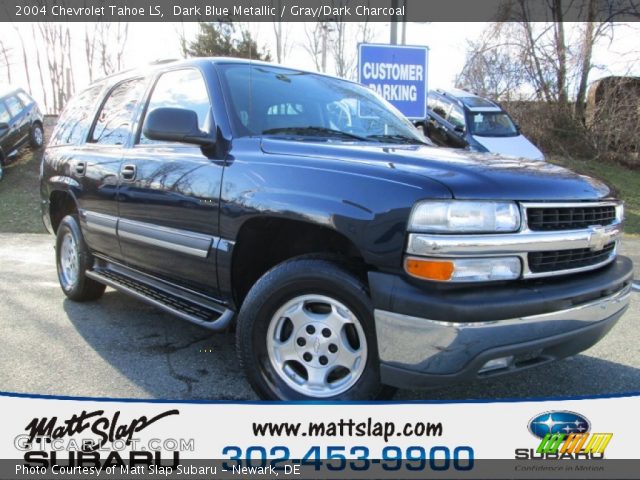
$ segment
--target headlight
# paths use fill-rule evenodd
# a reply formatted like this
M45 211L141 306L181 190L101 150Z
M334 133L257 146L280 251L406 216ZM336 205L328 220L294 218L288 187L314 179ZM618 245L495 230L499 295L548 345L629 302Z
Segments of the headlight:
M423 201L415 205L409 219L409 231L416 232L445 233L479 233L512 232L517 231L520 225L520 213L517 205L513 202L489 201Z
M616 219L621 222L624 221L624 205L621 201L620 203L616 205Z

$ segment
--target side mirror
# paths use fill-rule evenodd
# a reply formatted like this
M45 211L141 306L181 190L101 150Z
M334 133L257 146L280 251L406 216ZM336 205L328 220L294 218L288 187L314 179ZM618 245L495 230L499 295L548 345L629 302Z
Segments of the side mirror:
M9 124L5 122L0 122L0 130L4 130L9 128Z
M152 140L188 143L203 146L213 146L215 142L208 133L200 130L198 124L198 118L196 113L191 110L179 108L157 108L148 113L143 128L143 132L146 137Z
M454 131L459 134L460 134L464 133L465 129L464 127L460 125L456 125L454 128Z

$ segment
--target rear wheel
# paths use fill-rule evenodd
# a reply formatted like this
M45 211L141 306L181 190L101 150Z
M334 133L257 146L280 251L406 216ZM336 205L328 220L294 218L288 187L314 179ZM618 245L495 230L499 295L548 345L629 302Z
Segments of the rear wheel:
M56 260L59 282L63 291L68 298L77 301L95 300L104 293L105 285L88 278L85 271L93 266L93 258L86 246L79 226L76 217L69 215L64 217L58 228L56 243Z
M261 398L283 400L325 399L368 400L390 395L393 391L382 387L379 378L378 358L371 304L364 284L342 266L327 260L301 257L280 264L265 274L251 289L240 311L237 330L237 344L240 360L249 381Z

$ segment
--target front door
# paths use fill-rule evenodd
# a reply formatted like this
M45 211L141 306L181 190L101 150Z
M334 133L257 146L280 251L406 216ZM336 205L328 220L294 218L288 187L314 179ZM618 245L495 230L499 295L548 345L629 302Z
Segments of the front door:
M219 200L223 169L223 162L208 158L198 146L179 143L162 143L146 138L139 127L138 139L133 147L127 150L121 168L118 194L120 217L118 232L122 250L128 265L163 279L191 287L215 297L218 289L215 252L218 245L218 224ZM205 81L200 71L194 68L166 71L157 78L144 114L160 107L176 107L196 111L201 131L208 131L212 116L210 97ZM144 125L144 115L139 124Z

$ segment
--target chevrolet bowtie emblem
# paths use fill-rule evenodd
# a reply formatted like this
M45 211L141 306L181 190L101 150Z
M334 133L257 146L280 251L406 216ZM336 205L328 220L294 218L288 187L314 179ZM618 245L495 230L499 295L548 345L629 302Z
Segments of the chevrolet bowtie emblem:
M606 232L605 228L601 226L589 226L590 234L588 243L591 251L599 251L603 249L606 244L610 242L610 234Z

